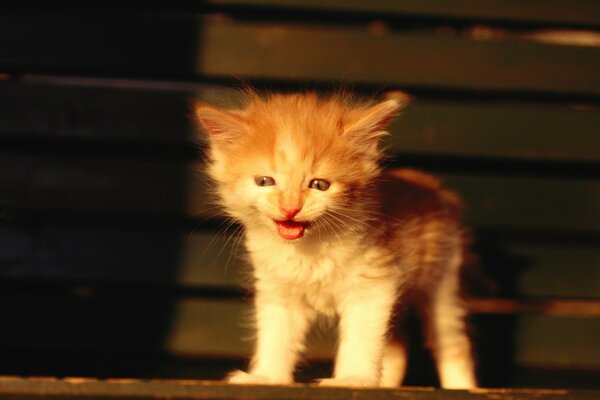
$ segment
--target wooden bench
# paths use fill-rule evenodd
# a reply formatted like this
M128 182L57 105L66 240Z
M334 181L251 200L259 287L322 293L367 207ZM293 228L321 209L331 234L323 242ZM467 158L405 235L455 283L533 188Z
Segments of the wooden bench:
M413 165L438 174L466 200L466 221L474 227L481 272L469 272L470 308L482 386L600 389L600 78L600 3L593 0L501 1L394 1L224 0L153 2L101 2L83 7L64 0L42 8L3 7L0 17L0 330L0 375L113 378L220 379L230 368L243 367L250 350L249 331L242 323L249 310L235 227L224 230L220 216L207 197L191 114L191 101L198 99L227 106L235 104L238 88L246 83L272 90L327 89L346 86L367 96L401 87L416 98L391 129L389 167ZM124 390L123 398L151 398L151 390L191 397L228 398L333 398L342 394L299 385L284 395L277 389L229 389L219 384L163 382L124 384L103 381L79 386L83 398ZM0 395L60 397L73 389L73 381L0 380ZM301 381L328 374L334 338L314 334ZM416 350L408 378L408 385L436 386L431 363ZM443 391L406 393L413 398L452 398ZM369 398L403 398L402 391L372 391ZM498 392L491 395L526 399L528 392ZM575 398L592 398L597 392L575 392ZM542 392L551 398L568 392ZM489 396L479 391L472 398Z

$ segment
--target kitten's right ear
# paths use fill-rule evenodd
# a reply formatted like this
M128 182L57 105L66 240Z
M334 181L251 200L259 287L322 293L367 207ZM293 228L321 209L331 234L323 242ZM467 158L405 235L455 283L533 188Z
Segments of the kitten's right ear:
M224 146L232 143L236 141L248 131L248 127L246 122L242 116L230 111L223 110L203 103L196 103L195 110L196 117L200 125L208 134L208 138L211 143L220 146Z

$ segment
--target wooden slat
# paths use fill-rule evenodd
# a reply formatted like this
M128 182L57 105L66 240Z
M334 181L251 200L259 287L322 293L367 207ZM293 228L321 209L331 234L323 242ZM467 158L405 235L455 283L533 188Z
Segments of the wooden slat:
M45 146L58 143L54 149L69 148L72 152L102 149L134 152L154 145L158 157L167 145L174 146L169 155L187 157L194 152L193 144L195 132L191 116L191 106L193 98L231 108L240 97L238 91L216 86L190 87L186 90L168 91L134 88L130 89L109 87L3 83L0 88L0 140L7 144L17 142L23 148L35 148L42 139ZM440 101L417 99L409 105L391 128L392 135L387 142L391 152L408 154L505 158L527 160L597 162L600 158L600 146L597 146L597 128L600 124L600 113L597 109L525 103L469 102ZM126 86L127 81L116 81ZM101 80L99 84L111 84Z
M353 0L341 2L334 0L294 0L282 2L277 0L209 0L208 4L220 6L274 7L295 10L330 11L330 12L341 11L361 13L366 12L385 14L389 16L400 16L404 15L434 18L439 17L465 19L478 19L507 21L546 23L596 25L600 24L600 8L597 2L590 0L580 0L569 3L569 7L565 7L563 2L559 0L533 0L523 1L489 0L485 1L459 0L449 3L432 0L419 1L387 0L367 1Z
M24 223L0 223L0 242L4 243L4 251L0 252L0 278L24 282L29 279L56 282L80 282L84 284L125 284L167 287L181 286L190 290L213 287L229 291L250 281L251 270L245 261L245 252L241 237L233 235L235 228L203 232L202 226L135 222L81 220L69 223L60 218L56 221ZM600 292L600 254L596 243L581 245L562 243L530 244L497 239L481 241L476 250L480 260L480 266L494 282L497 296L509 297L566 298L594 299ZM478 281L470 282L471 293L487 294Z
M251 310L249 302L231 301L209 301L185 300L177 303L174 319L166 343L166 349L171 353L182 356L198 356L238 357L242 355L247 358L251 355L252 347L253 327ZM306 356L310 359L331 359L336 340L331 330L314 329L308 337L307 351Z
M144 142L157 142L163 144L188 142L193 133L193 126L189 111L190 102L193 97L189 91L174 91L146 90L136 88L86 87L63 85L36 85L5 82L0 84L0 138L11 138L25 142L41 138L68 139L86 140L102 146L101 141L112 141L118 143L137 142L140 146Z
M220 246L226 239L219 238L208 248L213 236L202 233L204 247L193 253L198 257L194 260L183 260L187 256L188 238L191 232L180 226L160 223L135 223L125 224L118 221L112 222L102 218L98 221L75 220L65 224L64 218L58 222L46 221L42 218L29 223L16 224L0 223L0 242L4 244L0 255L0 279L24 282L29 281L96 283L100 284L109 283L121 285L151 285L165 287L184 282L180 276L180 265L195 265L194 273L204 277L204 285L233 285L236 268L226 275L224 265L228 252L218 257Z
M546 312L547 308L531 307L534 302L511 302L512 309L499 310L508 302L482 299L473 302L474 312L508 313L514 315L517 321L516 330L506 333L515 337L520 346L517 355L521 366L552 367L554 360L564 368L600 368L600 350L594 344L598 333L600 318L587 318L599 316L597 302L585 303L595 308L592 315L588 306L583 313L572 316L581 311L581 307L575 309L576 302L554 302L554 311L560 314L560 318L540 314L522 315L518 316L512 313L524 310ZM250 312L248 304L229 302L212 302L193 300L186 300L177 304L177 315L167 341L167 347L170 352L180 355L218 355L231 357L242 354L250 355L252 334ZM307 357L313 359L326 359L330 357L335 347L335 337L331 331L317 330L310 336ZM566 338L578 338L572 342ZM485 353L480 356L485 359ZM536 341L545 342L536 344Z
M475 313L504 314L537 313L550 315L587 317L600 317L600 300L523 300L480 298L468 298L467 302L470 310Z
M38 156L31 154L24 156L13 155L4 153L0 157L0 168L11 173L0 175L0 207L36 211L63 211L96 212L112 214L169 216L187 215L190 180L194 166L184 162L130 160L127 156L113 157L78 155L67 157L57 154L46 156ZM197 186L195 196L202 196L202 189ZM200 208L206 210L206 205Z
M201 167L195 164L159 162L91 157L37 156L17 156L2 154L0 158L0 168L12 174L0 174L0 207L6 212L13 210L32 212L38 211L99 213L165 216L188 215L202 217L215 214L217 210L207 199L205 183L196 173ZM573 229L597 231L600 227L600 211L596 206L600 201L600 182L595 180L549 179L502 177L488 177L447 174L445 178L449 187L457 191L465 199L467 220L470 225L481 226L518 227L540 229Z
M250 303L239 300L209 300L191 299L175 300L160 291L141 291L134 289L116 291L97 289L90 287L74 287L71 291L63 292L4 289L0 297L4 304L13 304L3 312L3 328L0 334L0 354L20 349L27 354L51 350L57 352L124 352L150 355L155 353L187 358L237 358L250 356L252 331ZM475 315L476 344L492 335L496 341L495 346L501 347L517 343L515 351L516 363L522 367L580 369L599 369L600 351L596 345L600 319L581 315L560 317L530 313L519 315ZM309 336L307 358L313 360L330 360L335 348L335 338L333 329L317 329ZM483 361L490 359L486 353L492 350L478 347L479 358ZM0 365L0 370L10 373L11 365ZM528 303L522 303L512 311L526 308ZM513 353L502 356L512 362ZM507 316L513 322L506 326Z
M201 51L197 59L198 70L208 76L235 76L253 78L334 81L344 81L405 86L435 87L476 90L526 91L600 94L600 79L594 72L600 64L600 51L596 49L572 48L521 42L483 41L469 41L462 38L415 34L385 34L371 33L360 29L340 28L315 29L315 27L274 25L263 26L247 23L209 23L203 24L199 37Z
M113 15L106 13L87 14L11 12L0 15L0 69L19 72L54 71L59 73L137 75L172 77L247 78L333 82L341 81L364 84L479 90L600 95L600 79L595 72L600 64L600 51L596 49L506 41L473 41L430 33L378 33L355 27L319 28L307 25L260 24L233 22L216 19L174 18L162 15L133 13ZM19 46L14 45L13 37L19 37Z
M600 357L600 349L597 343L600 336L600 318L553 318L541 315L530 315L526 317L519 317L515 338L515 362L519 365L529 367L561 368L598 369Z
M500 399L522 400L534 398L541 399L577 399L584 400L597 398L599 394L595 391L554 389L476 389L468 391L446 391L429 388L379 389L326 388L311 385L266 386L227 385L219 382L199 381L171 381L111 380L101 381L92 379L72 378L62 379L42 378L30 379L10 377L0 378L0 395L17 399L24 398L55 398L88 399L92 398L119 399L156 399L160 398L181 399L209 399L214 400L237 399L266 399L291 400L300 399L331 400L344 398L378 400L404 399L427 400L456 399Z
M466 206L465 217L468 223L473 226L518 226L545 229L559 229L563 227L586 230L597 230L600 225L600 214L596 207L590 207L600 201L595 189L600 183L594 180L580 181L558 179L552 180L548 179L496 177L455 176L446 175L447 186L458 192L463 198ZM583 213L579 214L579 210L587 210Z
M600 250L598 245L584 246L575 244L561 246L559 243L542 245L505 244L497 241L497 247L503 248L505 252L523 260L526 265L518 274L516 280L515 293L521 296L537 297L582 298L592 299L600 297Z
M430 100L417 98L408 105L390 128L392 135L386 143L391 152L403 154L416 154L511 158L517 159L579 161L598 161L600 157L600 146L595 145L597 141L597 128L600 124L600 114L599 109L569 106L546 105L531 103L471 102L445 100ZM196 96L199 100L226 107L235 107L239 100L239 93L235 90L229 90L218 87L208 87L198 91Z

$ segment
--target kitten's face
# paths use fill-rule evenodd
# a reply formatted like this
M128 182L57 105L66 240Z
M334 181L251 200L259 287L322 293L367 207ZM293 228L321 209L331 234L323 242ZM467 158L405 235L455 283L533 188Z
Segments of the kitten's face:
M378 162L381 155L377 147L377 138L399 105L394 99L375 105L352 107L345 105L341 98L320 99L313 94L277 95L265 100L256 99L242 112L223 111L207 106L198 106L198 118L209 135L211 161L209 171L217 183L220 196L227 211L250 229L263 229L287 242L293 242L312 235L321 236L356 229L364 217L365 208L373 197L374 181L379 173Z

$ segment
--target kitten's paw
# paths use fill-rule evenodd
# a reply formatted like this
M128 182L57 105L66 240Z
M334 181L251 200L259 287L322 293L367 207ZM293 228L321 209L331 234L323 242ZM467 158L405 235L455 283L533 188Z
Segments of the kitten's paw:
M267 378L261 376L250 374L246 372L240 370L236 370L228 374L228 375L225 379L227 383L236 384L267 384L269 383Z
M279 384L292 383L285 381L279 381L274 379L270 379L266 377L259 375L252 374L239 370L237 370L232 372L226 377L225 382L232 384L246 384L250 385L254 384L258 385Z
M344 378L332 378L322 379L318 381L319 386L336 387L375 387L379 386L378 380L365 378L356 377L348 377Z

